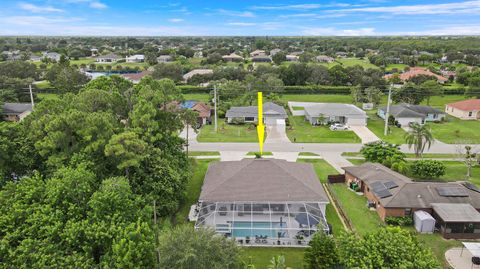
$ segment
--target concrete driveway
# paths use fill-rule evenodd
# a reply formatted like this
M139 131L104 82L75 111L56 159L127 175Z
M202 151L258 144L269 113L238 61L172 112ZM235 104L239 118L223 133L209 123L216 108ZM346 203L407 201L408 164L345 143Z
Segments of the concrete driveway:
M380 140L376 135L365 126L349 126L350 130L354 131L361 140L363 144L364 144Z
M291 143L286 134L286 125L282 124L277 124L275 125L267 125L266 128L267 135L266 137L265 144L280 143Z

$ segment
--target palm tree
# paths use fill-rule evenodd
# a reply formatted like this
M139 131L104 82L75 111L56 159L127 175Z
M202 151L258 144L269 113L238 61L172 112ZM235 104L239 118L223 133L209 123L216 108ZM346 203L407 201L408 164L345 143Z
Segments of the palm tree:
M405 136L406 142L409 146L410 149L413 146L416 157L421 157L424 151L426 146L429 148L434 141L431 131L426 125L421 125L417 123L410 124L410 128L409 132Z

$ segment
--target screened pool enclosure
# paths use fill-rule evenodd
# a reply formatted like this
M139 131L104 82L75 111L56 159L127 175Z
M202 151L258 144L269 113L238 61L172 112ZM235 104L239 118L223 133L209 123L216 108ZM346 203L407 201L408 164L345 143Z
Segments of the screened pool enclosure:
M235 239L239 244L252 245L306 245L314 233L318 230L322 230L327 233L329 232L329 227L324 215L325 209L325 203L307 202L199 202L197 206L197 220L194 228L212 228L218 233Z

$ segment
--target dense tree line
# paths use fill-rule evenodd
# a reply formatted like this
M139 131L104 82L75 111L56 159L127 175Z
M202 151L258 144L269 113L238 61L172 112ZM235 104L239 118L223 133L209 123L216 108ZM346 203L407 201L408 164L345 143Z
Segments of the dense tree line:
M121 77L114 76L99 78L89 83L77 93L66 93L60 99L46 100L38 104L34 112L21 123L0 123L0 238L0 268L90 268L98 266L105 268L152 268L156 262L153 217L153 202L158 217L168 217L175 213L182 201L189 172L189 163L182 149L184 141L176 135L182 127L181 114L169 107L170 102L182 99L172 80L154 80L148 77L135 86Z

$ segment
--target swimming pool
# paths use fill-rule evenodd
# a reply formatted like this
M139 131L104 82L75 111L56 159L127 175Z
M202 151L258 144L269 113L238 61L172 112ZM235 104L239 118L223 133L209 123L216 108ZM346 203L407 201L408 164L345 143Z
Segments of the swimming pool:
M282 230L280 227L280 222L272 222L272 227L270 227L270 222L245 222L237 221L233 222L232 229L232 237L246 237L248 236L253 238L256 236L266 236L269 238L277 238L279 232L285 232L286 224L284 221L282 224Z

